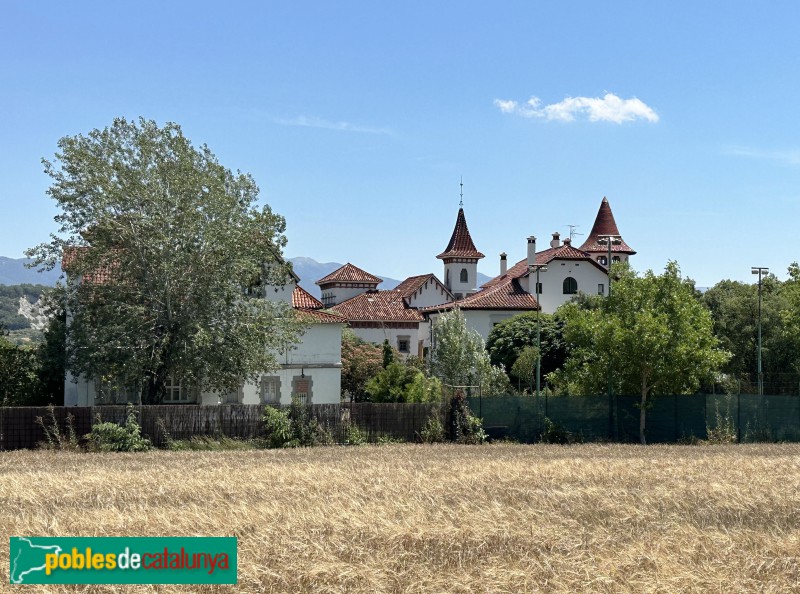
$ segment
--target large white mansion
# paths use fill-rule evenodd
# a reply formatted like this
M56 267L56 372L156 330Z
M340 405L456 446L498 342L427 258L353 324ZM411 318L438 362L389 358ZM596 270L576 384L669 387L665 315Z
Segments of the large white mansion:
M386 339L402 353L422 356L426 347L430 346L430 329L437 316L456 307L460 308L470 326L486 339L494 325L519 313L539 310L550 314L579 292L604 295L608 285L608 243L610 239L612 262L625 261L635 253L622 238L607 199L603 198L590 234L579 248L574 247L569 237L561 240L559 232L554 233L546 248L537 251L537 239L532 236L526 239L527 257L508 268L506 253L500 254L499 275L477 288L477 263L485 256L476 247L469 232L463 207L459 208L454 229L447 247L436 258L443 260L443 283L432 273L410 277L393 290L378 290L381 279L349 263L316 282L322 290L322 302L330 312L342 316L357 335L369 342L381 343Z

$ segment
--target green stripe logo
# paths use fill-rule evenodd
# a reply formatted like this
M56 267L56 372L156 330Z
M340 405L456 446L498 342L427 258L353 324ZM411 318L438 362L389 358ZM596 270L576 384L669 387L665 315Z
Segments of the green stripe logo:
M237 539L233 537L10 537L10 583L15 584L237 584Z

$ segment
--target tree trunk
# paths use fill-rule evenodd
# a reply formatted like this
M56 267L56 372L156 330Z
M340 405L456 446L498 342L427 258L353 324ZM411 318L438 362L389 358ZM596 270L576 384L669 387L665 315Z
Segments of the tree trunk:
M646 412L648 389L645 379L643 377L640 407L640 424L639 428L640 438L640 442L642 445L646 445L645 431L646 421Z

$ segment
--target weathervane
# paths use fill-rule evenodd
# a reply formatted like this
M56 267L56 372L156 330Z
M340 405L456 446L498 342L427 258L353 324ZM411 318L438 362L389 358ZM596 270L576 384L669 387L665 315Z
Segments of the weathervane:
M459 206L462 207L463 207L463 176L461 176L460 181L460 189L461 187L460 196L460 201Z

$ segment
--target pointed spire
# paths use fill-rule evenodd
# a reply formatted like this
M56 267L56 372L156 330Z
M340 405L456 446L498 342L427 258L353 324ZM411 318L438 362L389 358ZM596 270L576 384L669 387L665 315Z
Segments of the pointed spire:
M606 252L608 248L607 245L598 243L601 235L616 235L620 237L621 243L612 245L612 252L624 253L632 255L636 253L625 242L622 238L616 223L609 202L605 196L602 201L595 221L588 238L580 248L580 250L590 252Z
M435 257L439 259L458 258L467 258L480 259L485 257L483 253L479 252L476 248L470 235L465 218L463 207L459 207L456 224L449 242L444 252Z

